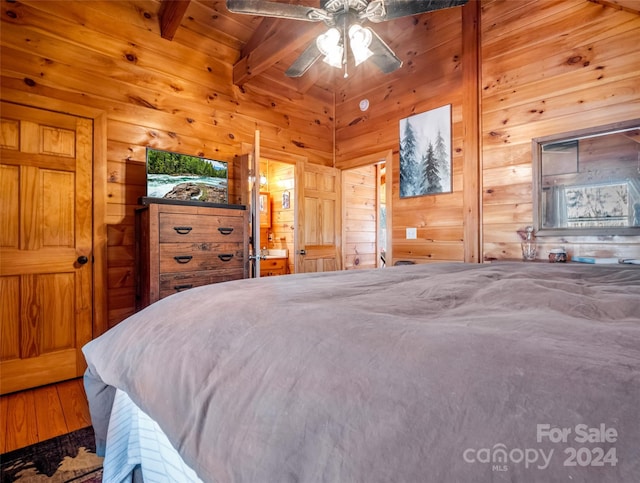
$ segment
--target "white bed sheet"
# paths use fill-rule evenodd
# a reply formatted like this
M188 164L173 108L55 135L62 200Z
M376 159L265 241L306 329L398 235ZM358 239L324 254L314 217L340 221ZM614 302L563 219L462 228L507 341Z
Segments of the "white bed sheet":
M131 482L134 469L140 464L144 483L202 483L194 471L185 463L156 422L139 408L135 404L124 391L117 389L108 429L106 452L104 462L103 482L112 483Z

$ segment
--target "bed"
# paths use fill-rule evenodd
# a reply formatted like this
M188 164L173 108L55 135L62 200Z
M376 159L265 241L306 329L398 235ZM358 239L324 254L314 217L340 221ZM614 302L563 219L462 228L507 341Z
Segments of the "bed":
M125 436L108 435L123 426L113 410L124 404L126 413L146 416L167 439L169 447L195 475L195 482L556 482L633 482L640 476L640 266L627 265L512 263L481 264L439 263L234 281L196 288L165 298L134 315L83 347L88 366L85 382L99 452L109 454L109 445L129 446L137 430L125 430ZM132 459L122 481L140 472L140 460ZM189 481L167 476L164 481ZM155 480L143 472L145 481Z

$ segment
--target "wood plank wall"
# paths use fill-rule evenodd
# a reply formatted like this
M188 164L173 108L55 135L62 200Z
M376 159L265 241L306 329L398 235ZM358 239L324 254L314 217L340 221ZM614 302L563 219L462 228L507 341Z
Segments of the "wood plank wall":
M484 1L482 7L482 129L483 161L483 233L485 258L520 258L521 254L517 230L532 224L531 139L543 136L607 124L640 117L640 15L586 1L529 0L516 2ZM545 258L549 249L563 245L571 254L619 257L640 257L640 237L618 236L584 237L539 237L539 258Z
M277 89L259 85L240 89L232 84L232 67L239 54L239 47L226 38L212 36L211 23L217 21L216 8L225 8L218 2L195 0L190 3L183 23L172 41L161 39L157 14L160 4L157 0L90 1L27 1L2 2L1 22L1 82L3 98L11 91L32 94L101 110L107 113L108 185L107 216L108 256L108 325L113 326L134 311L134 210L140 197L145 195L145 147L204 156L230 162L230 175L237 180L240 171L234 158L241 153L241 143L252 143L255 129L260 129L262 144L273 151L305 157L309 162L329 166L333 165L333 93L311 87L304 96L281 87ZM237 182L232 184L230 202L237 202L240 196Z
M463 158L462 77L462 40L461 8L433 12L423 16L394 20L407 23L406 33L417 23L414 36L409 38L407 33L393 39L389 46L403 59L403 70L384 76L366 63L359 66L348 83L339 93L336 100L336 167L349 167L352 159L389 149L393 151L392 163L387 168L387 178L392 180L392 248L393 260L386 260L390 266L395 260L412 260L420 263L432 261L460 261L464 260L463 231L463 195L462 162ZM453 193L399 199L399 121L406 117L440 107L449 103L452 107ZM417 227L417 240L405 240L406 227ZM369 99L369 110L362 112L359 108L360 99ZM384 23L376 26L376 31L384 35Z
M378 264L377 246L378 196L378 170L375 164L343 171L342 175L343 211L342 221L343 227L343 268L347 270L352 269L359 269L376 268Z
M638 47L640 36L640 16L636 13L582 0L482 0L481 5L481 73L480 86L482 219L479 228L483 242L481 259L521 258L518 230L533 224L531 138L637 118L640 111L640 57ZM461 106L461 89L463 62L460 57L460 10L454 9L427 14L423 32L410 42L412 48L398 51L411 73L400 78L392 74L383 78L362 70L370 82L349 83L336 98L336 166L350 166L350 160L385 149L393 149L393 162L390 168L393 181L393 258L423 262L433 260L463 260L463 218L462 139L466 125ZM449 103L453 106L453 193L399 200L398 195L398 126L400 119ZM562 245L574 254L628 257L640 257L640 237L603 236L599 237L541 238L540 257L546 256L547 249ZM405 229L409 226L418 227L418 240L405 240ZM365 113L358 110L358 101L368 97L371 107Z

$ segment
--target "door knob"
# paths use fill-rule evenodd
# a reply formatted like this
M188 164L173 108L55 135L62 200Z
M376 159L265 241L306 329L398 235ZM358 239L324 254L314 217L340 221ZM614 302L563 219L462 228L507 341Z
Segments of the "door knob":
M87 263L88 261L88 257L84 256L79 256L77 259L78 264L83 265Z

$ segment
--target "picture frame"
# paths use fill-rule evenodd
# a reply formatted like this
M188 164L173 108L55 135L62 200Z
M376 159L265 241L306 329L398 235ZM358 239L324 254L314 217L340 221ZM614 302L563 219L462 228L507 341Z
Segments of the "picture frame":
M259 192L259 204L260 226L263 227L267 227L267 228L271 226L271 214L270 197L268 192Z
M564 186L563 200L565 207L564 212L566 216L566 226L570 228L601 227L625 227L630 226L629 216L631 212L629 189L629 183L625 181L616 183L592 184L579 186Z
M290 192L288 191L284 191L282 195L282 208L285 209L289 209L290 207Z
M400 120L400 169L400 198L405 198L419 196L452 192L451 114L451 104L405 118Z

